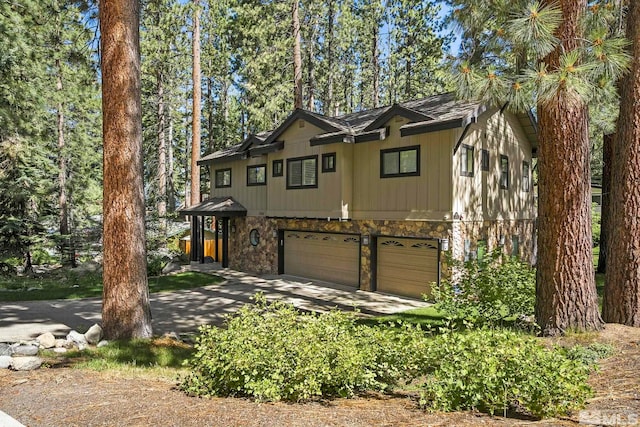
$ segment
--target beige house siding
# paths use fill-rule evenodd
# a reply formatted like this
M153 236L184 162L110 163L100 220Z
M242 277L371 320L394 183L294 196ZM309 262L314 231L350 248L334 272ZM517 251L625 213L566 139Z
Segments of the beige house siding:
M303 120L298 120L289 127L278 139L284 141L284 149L268 155L269 173L271 177L271 165L274 160L283 160L284 176L273 178L268 190L268 199L267 216L298 217L325 218L348 218L350 214L351 200L351 169L352 145L339 143L315 146L310 146L310 139L324 131ZM287 159L317 155L317 188L287 189ZM336 153L336 171L322 173L322 154Z
M211 174L211 193L212 197L220 197L232 195L237 200L246 207L249 215L265 215L267 204L267 189L270 184L271 174L271 168L267 161L267 156L260 156L260 157L221 163L216 162L210 166ZM247 167L251 165L259 165L267 163L267 185L251 186L247 186ZM215 183L215 170L231 168L231 187L220 188L216 188Z
M388 122L389 134L385 140L355 144L354 151L353 174L354 192L353 196L354 206L352 218L357 219L431 220L442 220L451 213L452 200L451 157L455 131L447 130L403 137L400 134L399 128L408 122L405 118L397 117ZM420 146L420 176L381 178L380 170L381 166L381 150L412 146Z
M471 126L461 143L474 147L474 177L460 175L460 166L464 147L460 146L453 158L453 212L468 220L500 220L531 219L535 217L532 172L533 167L531 146L527 140L518 121L512 113L492 110L481 116L477 123ZM509 189L500 189L500 155L506 155L509 160ZM530 190L526 192L522 190L523 180L522 169L524 160L529 164L529 178ZM482 149L489 150L489 171L481 171Z

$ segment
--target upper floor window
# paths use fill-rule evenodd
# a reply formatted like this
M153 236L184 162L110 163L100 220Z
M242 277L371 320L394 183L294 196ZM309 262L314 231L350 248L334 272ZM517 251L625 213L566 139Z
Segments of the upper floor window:
M308 156L299 158L287 159L287 189L310 188L317 188L317 173L318 169L317 164L317 156Z
M420 170L419 164L420 154L420 146L410 146L412 147L395 148L393 149L381 150L381 178L408 176L420 176Z
M474 177L474 147L462 143L461 149L461 153L460 176Z
M274 160L272 164L272 176L275 177L279 177L283 176L283 160L279 159L281 160Z
M531 191L530 190L530 167L528 162L524 161L522 163L522 191L527 192Z
M322 171L323 173L328 172L335 172L336 170L336 153L328 153L322 155Z
M247 166L247 185L249 186L266 185L266 164L258 165Z
M509 189L509 160L507 156L501 154L500 159L500 189Z
M486 149L482 149L481 152L481 167L482 171L489 171L490 156L489 152L490 151Z
M231 187L231 168L221 169L215 170L215 187L220 188Z

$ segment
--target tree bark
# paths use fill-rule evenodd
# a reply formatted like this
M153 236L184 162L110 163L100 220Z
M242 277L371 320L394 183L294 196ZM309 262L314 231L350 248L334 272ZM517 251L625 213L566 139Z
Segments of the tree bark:
M57 113L57 136L58 158L58 165L59 169L58 174L59 198L59 230L61 239L60 246L62 262L76 268L75 257L75 253L71 252L72 246L70 241L68 204L67 191L67 159L65 151L65 127L64 104L62 100L63 81L61 64L60 59L55 59L56 77L56 90L60 98L56 105Z
M191 179L190 196L191 206L200 203L200 170L197 161L199 160L201 148L201 133L200 129L201 123L201 77L200 54L200 9L199 0L194 0L193 35L192 45L193 55L193 68L192 72L193 88L192 121L191 167Z
M372 108L378 108L379 104L379 61L379 32L378 23L376 22L373 29L372 46L372 77L373 81L372 94Z
M597 269L597 273L605 273L606 267L607 244L608 240L610 223L610 211L611 207L610 200L612 164L612 155L614 135L603 135L603 160L602 183L602 191L600 227L600 235L599 244L600 248Z
M632 59L631 70L622 80L619 89L621 100L620 113L614 147L612 173L610 232L608 246L605 291L603 303L603 317L608 322L619 323L640 328L640 101L640 2L631 0L628 4L627 19L627 39L632 43L631 48Z
M294 0L292 10L292 19L293 45L294 82L294 108L302 108L303 104L302 79L301 41L299 13L299 0Z
M170 107L170 105L166 115L168 120L167 150L167 192L168 212L174 213L175 205L176 202L175 197L174 174L174 162L173 139L173 120Z
M324 114L329 116L334 115L333 106L334 102L333 98L334 88L333 61L334 29L334 21L335 17L334 6L334 0L328 0L328 6L327 41L327 94L324 104Z
M104 281L102 318L106 339L148 338L152 335L146 264L145 231L145 208L143 186L142 137L140 87L139 7L138 1L116 0L102 0L99 4L99 14L101 38L102 101L103 117L103 234L104 244L103 273Z
M576 94L561 86L552 100L538 105L540 146L539 151L539 232L536 304L536 318L544 335L559 335L571 330L584 331L601 329L603 324L599 314L592 258L590 166L589 162L588 109L584 101ZM562 45L544 59L550 70L558 69L561 51L571 51L579 47L581 37L579 20L586 7L586 0L562 0L560 4L562 12L562 22L556 33Z

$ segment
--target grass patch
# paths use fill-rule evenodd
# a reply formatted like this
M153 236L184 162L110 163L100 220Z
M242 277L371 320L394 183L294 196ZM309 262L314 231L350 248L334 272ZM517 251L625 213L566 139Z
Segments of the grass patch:
M21 301L88 298L93 297L101 297L103 289L102 276L98 274L77 275L72 271L67 270L63 273L55 272L43 277L37 277L33 278L20 276L7 278L0 278L0 301ZM149 278L149 288L151 293L173 291L198 287L217 283L223 280L220 277L198 272L184 272L176 274Z
M69 367L99 371L132 372L150 373L152 371L160 376L169 376L175 378L176 372L183 369L183 362L193 356L194 350L191 345L165 337L150 339L139 339L127 341L112 341L106 346L98 348L89 348L82 351L70 351L62 357L52 352L47 353L47 362L52 367Z

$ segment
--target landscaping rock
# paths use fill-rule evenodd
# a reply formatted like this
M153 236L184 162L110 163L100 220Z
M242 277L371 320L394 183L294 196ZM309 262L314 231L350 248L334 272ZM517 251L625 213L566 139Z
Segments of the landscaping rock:
M84 335L85 338L87 343L94 345L98 343L101 339L103 334L103 330L98 324L94 324Z
M59 354L66 353L67 351L67 349L63 347L57 347L53 349L54 352Z
M83 351L87 349L88 345L88 344L84 343L86 344L81 343L77 345L79 351Z
M12 349L10 344L4 343L0 343L0 356L11 356L12 352Z
M65 339L56 339L55 343L55 347L58 348L67 347L69 346L69 342Z
M13 346L13 356L34 356L38 354L39 348L37 345L29 344L18 344Z
M205 264L209 264L214 263L214 261L213 257L209 256L204 257L204 260L203 260Z
M12 358L12 369L18 371L28 371L38 369L42 365L43 361L40 357L29 356L27 357L16 357Z
M0 369L6 369L11 367L12 365L13 358L10 356L6 355L2 355L1 357L0 355Z
M53 348L56 344L56 339L55 337L52 333L48 332L37 337L36 340L42 348L46 349Z
M181 268L181 264L172 260L167 263L162 270L162 274L167 274L172 272L179 271Z
M108 345L109 343L109 341L105 340L100 341L97 345L97 348L100 348Z
M73 330L71 331L70 331L66 338L70 343L79 347L81 344L85 346L87 345L87 341L84 335L74 330Z

